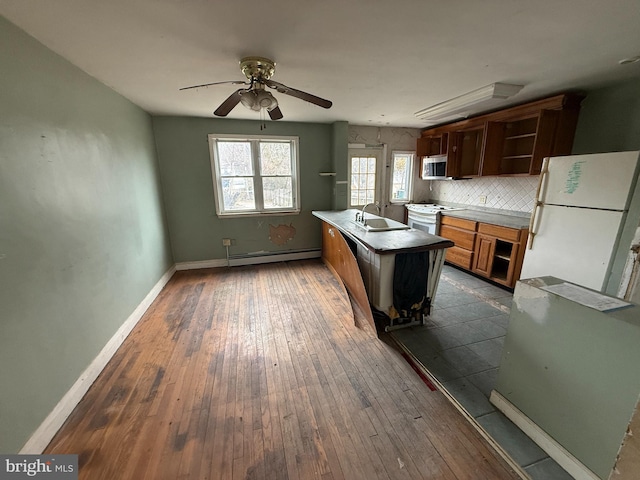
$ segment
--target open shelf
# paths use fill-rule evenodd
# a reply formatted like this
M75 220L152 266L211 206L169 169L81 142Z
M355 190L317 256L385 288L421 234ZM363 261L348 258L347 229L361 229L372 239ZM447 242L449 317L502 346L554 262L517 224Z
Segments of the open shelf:
M497 281L504 283L508 282L509 278L509 274L512 269L511 263L514 256L514 243L500 239L496 239L495 244L495 248L493 256L493 263L491 273L491 278Z
M509 141L510 140L517 140L522 139L535 137L537 133L534 132L530 133L512 135L505 136L505 140Z
M492 279L504 282L506 282L508 276L510 260L506 260L501 257L495 257L494 260L491 276Z
M503 142L500 163L500 172L503 174L524 174L530 172L538 127L538 117L535 116L518 121L504 122L503 138Z

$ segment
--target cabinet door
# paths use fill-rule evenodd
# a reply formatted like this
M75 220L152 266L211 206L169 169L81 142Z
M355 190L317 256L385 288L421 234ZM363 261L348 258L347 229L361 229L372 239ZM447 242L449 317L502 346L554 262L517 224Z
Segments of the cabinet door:
M481 175L486 176L501 175L501 165L503 145L504 144L505 126L505 122L487 122L487 132L483 159L481 167Z
M540 174L543 161L545 157L568 154L571 152L556 152L554 148L554 144L558 129L558 122L560 118L561 112L548 110L542 110L539 119L537 132L529 174L535 175Z
M489 277L492 269L494 257L496 241L495 237L489 237L484 235L478 234L476 241L475 257L473 263L473 271L482 275Z
M453 134L454 141L452 147L454 153L453 160L456 166L451 170L456 172L456 176L464 177L469 176L478 176L480 172L481 161L483 152L485 129L485 125L468 130L458 131Z
M417 138L417 155L418 157L438 155L447 153L447 132L442 134L440 134Z

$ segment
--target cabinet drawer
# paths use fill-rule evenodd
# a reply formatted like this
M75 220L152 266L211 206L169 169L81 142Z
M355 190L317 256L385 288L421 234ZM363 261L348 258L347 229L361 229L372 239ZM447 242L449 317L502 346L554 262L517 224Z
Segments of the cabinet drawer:
M475 236L476 236L475 232L470 231L461 229L447 225L441 225L440 231L439 235L445 238L452 240L456 246L469 250L474 250Z
M446 250L445 260L468 270L472 269L471 268L473 253L472 251L463 249L459 247L454 246Z
M454 217L447 216L443 215L441 218L441 225L449 225L468 230L475 231L476 229L477 222L475 221Z
M490 224L480 223L478 226L478 232L481 233L492 236L502 239L514 241L516 242L520 240L521 230L512 228L494 225Z

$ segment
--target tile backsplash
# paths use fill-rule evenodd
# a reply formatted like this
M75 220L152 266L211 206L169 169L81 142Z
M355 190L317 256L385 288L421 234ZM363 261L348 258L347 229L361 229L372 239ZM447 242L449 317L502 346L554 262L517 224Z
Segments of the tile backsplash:
M431 181L429 187L423 190L428 191L429 198L423 199L448 204L457 204L474 206L480 208L489 208L506 210L517 212L532 213L539 176L523 176L521 177L484 177L462 180ZM481 203L481 197L486 197L486 203Z

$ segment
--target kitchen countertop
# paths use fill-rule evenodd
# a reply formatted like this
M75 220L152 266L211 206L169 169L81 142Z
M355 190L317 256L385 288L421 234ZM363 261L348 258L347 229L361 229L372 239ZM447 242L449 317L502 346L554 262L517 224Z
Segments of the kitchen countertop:
M468 209L464 210L459 210L441 211L442 215L465 219L485 223L506 227L518 229L529 229L529 217L512 215Z
M415 252L453 247L454 243L450 240L415 229L395 230L370 232L354 224L355 215L361 210L350 209L338 211L312 211L313 215L337 228L343 233L354 240L363 244L369 249L379 254ZM367 213L367 218L384 218Z

